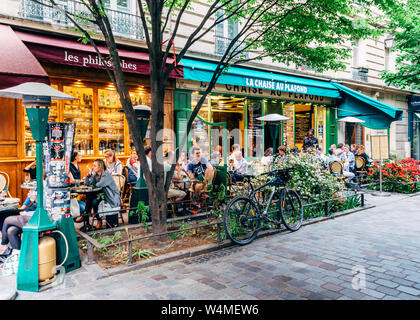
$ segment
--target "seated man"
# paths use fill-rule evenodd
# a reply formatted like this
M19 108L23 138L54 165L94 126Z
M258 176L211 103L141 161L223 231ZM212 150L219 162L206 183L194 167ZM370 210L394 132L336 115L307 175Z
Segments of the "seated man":
M331 147L328 151L329 155L326 159L325 161L327 168L329 168L329 164L334 161L336 161L340 162L340 160L335 154L335 150L332 148Z
M173 183L171 183L171 184L168 191L168 198L170 199L175 198L175 202L181 201L181 200L185 198L186 194L187 193L183 191L176 188L175 188ZM174 153L173 151L169 151L164 166L165 184L166 180L167 172L169 172L174 160ZM173 175L173 179L180 180L182 180L181 169L179 162L176 165L175 170Z
M201 151L200 147L196 146L192 148L192 158L187 167L187 172L191 178L199 179L204 176L203 180L193 184L193 190L196 197L200 198L201 194L204 193L208 183L212 179L214 172L213 166L208 161L206 158L201 156ZM205 193L203 196L206 197Z
M241 151L236 151L233 166L234 171L235 172L231 173L232 183L236 183L238 181L243 181L244 179L243 174L247 174L248 166L252 164L252 162L248 162L243 158L242 153Z
M355 159L354 155L350 150L349 146L348 145L344 145L343 147L343 151L341 154L340 159L344 161L344 170L347 171L353 172L355 167Z

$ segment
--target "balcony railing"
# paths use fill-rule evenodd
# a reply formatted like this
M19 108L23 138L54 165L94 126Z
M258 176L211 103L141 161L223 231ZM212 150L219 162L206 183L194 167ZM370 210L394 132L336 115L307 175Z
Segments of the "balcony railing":
M50 6L45 6L30 0L21 0L19 14L22 18L49 23L56 25L72 27L73 26L72 22L59 10ZM144 40L144 31L141 22L140 17L138 16L123 12L108 9L106 12L108 16L114 35L126 38L141 40ZM62 1L58 0L56 2L70 13L92 20L94 20L88 9L80 2L71 0L67 1ZM97 32L101 31L96 25L88 21L87 25L80 19L74 19L83 26L88 27ZM42 0L40 2L51 5L50 1Z
M232 40L232 39L216 35L215 40L215 54L220 56L223 55L230 44ZM249 52L245 50L242 50L245 48L245 44L243 42L238 48L238 45L239 39L238 42L233 45L233 49L235 49L233 53L237 52L241 52L234 58L237 59L247 59L249 56Z

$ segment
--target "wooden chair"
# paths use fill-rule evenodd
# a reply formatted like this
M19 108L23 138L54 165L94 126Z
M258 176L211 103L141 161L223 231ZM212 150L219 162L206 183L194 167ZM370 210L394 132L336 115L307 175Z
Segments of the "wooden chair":
M332 175L339 177L341 179L345 178L344 177L343 172L343 164L339 161L331 161L329 165L329 169Z
M120 194L122 206L123 206L123 200L122 198L126 182L126 178L122 174L120 175L112 175L113 178L116 184L120 191ZM122 210L119 211L119 216L123 224L124 224L124 218L123 220Z
M4 192L2 191L6 189L6 192L7 196L11 198L12 197L9 191L10 184L10 180L9 176L6 172L0 171L0 192Z
M123 166L122 175L124 176L125 180L124 186L121 195L122 206L126 207L125 206L129 205L129 201L132 189L133 184L128 183L129 175L128 169L129 170L128 166Z

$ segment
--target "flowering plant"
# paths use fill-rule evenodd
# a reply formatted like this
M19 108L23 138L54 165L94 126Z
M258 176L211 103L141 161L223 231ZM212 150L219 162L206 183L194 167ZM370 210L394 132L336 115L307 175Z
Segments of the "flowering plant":
M288 184L288 188L295 188L299 195L305 200L309 200L313 202L331 199L333 195L345 189L344 183L331 174L325 167L322 160L314 154L308 153L289 153L286 157L276 160L274 164L277 169L293 168L294 170L290 173L291 179Z
M384 161L382 168L382 182L384 191L394 191L404 193L410 193L420 191L420 160L415 160L411 158L408 158L400 161ZM369 182L375 182L379 180L380 176L380 169L379 164L375 161L368 171L368 178ZM419 182L418 184L413 182ZM377 190L378 186L375 187Z

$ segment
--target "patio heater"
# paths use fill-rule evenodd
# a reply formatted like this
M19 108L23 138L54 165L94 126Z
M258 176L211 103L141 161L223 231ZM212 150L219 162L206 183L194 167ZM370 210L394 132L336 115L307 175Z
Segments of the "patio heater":
M142 167L140 165L140 171L139 178L136 183L134 187L133 185L130 201L130 208L137 208L138 201L143 201L145 205L148 205L149 201L147 184L144 178L143 171ZM139 124L140 128L141 139L145 138L150 118L151 112L151 108L146 105L138 105L133 107L136 115L136 118Z
M272 113L261 117L255 118L258 120L267 122L269 126L270 131L270 135L273 141L273 155L277 153L277 143L279 132L280 121L289 120L289 118L282 115L276 113Z
M51 100L75 100L77 99L59 91L46 84L33 82L28 82L9 88L0 90L0 97L22 99L23 106L28 106L26 110L33 138L36 142L36 163L37 185L37 208L29 222L24 226L23 231L17 278L17 288L20 290L36 292L39 290L38 275L38 265L39 261L38 252L38 248L40 233L51 230L57 229L57 225L52 223L47 212L44 207L43 168L43 143L47 134L47 126L49 111L51 104Z

